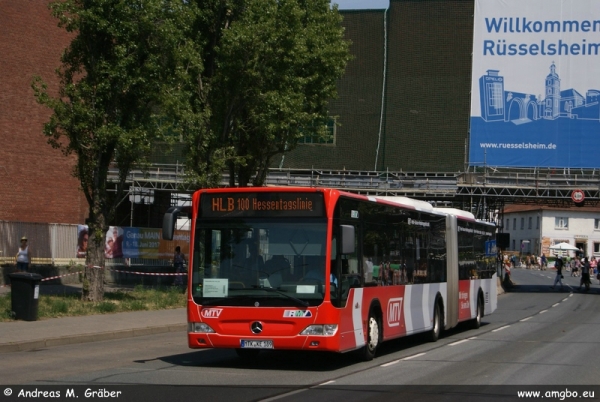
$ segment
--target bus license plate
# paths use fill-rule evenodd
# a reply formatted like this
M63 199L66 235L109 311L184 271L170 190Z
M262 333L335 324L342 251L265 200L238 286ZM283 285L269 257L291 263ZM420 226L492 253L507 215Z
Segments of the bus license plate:
M241 340L241 348L267 349L273 349L273 341L271 340Z

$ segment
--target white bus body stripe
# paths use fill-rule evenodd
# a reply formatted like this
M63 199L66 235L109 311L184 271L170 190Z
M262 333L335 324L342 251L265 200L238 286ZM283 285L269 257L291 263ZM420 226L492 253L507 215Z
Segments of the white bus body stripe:
M429 303L430 295L430 285L425 283L422 287L423 291L422 298L422 309L423 323L425 328L429 327L432 319L431 316L432 312L429 308L430 302Z
M411 298L413 286L407 285L405 286L404 301L403 312L404 310L405 325L407 334L410 334L414 330L412 320L411 310L412 300L412 296Z
M352 315L356 346L357 347L362 347L365 343L365 339L363 330L362 319L363 290L362 288L354 288L354 296L352 304Z

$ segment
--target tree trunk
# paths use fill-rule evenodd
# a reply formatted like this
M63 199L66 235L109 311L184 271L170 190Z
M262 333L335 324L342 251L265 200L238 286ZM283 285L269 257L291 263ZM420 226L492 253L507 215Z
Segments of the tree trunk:
M89 234L90 234L86 259L86 266L84 272L82 296L83 301L99 302L103 301L104 291L105 262L104 247L104 241L106 230L104 217L96 215L100 218L95 222L89 224Z

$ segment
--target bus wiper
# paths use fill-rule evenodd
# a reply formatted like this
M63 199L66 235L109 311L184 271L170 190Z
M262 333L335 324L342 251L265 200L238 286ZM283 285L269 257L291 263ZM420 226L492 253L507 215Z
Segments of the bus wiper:
M309 303L303 300L297 298L293 296L289 295L282 291L274 288L255 285L251 287L254 289L266 290L264 291L276 293L296 302L298 304L304 307L308 307Z

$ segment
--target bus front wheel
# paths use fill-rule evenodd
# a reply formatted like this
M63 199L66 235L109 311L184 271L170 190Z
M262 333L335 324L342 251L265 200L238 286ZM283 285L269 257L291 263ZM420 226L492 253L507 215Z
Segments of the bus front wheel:
M367 340L366 345L362 348L361 353L362 360L366 361L370 361L374 358L379 341L379 322L376 316L373 312L370 312L368 317Z

